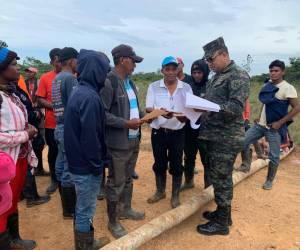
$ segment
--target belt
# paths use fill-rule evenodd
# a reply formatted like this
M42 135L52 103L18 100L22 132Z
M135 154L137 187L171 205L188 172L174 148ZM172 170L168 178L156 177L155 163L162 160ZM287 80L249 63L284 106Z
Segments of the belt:
M158 131L166 133L173 133L181 130L183 129L176 130L165 128L159 128Z

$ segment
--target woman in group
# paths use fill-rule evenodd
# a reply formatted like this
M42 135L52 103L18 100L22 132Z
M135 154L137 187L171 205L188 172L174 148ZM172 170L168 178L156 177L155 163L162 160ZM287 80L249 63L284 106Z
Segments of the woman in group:
M30 141L37 134L37 130L27 122L27 113L25 107L20 100L14 93L19 76L19 70L17 64L18 57L16 53L5 47L0 47L0 149L10 155L16 164L16 173L15 178L11 180L10 184L13 196L11 208L5 213L0 215L0 250L21 249L34 249L36 245L35 241L21 239L19 233L19 219L17 205L24 183L28 164L32 166L36 165L37 161L32 149Z

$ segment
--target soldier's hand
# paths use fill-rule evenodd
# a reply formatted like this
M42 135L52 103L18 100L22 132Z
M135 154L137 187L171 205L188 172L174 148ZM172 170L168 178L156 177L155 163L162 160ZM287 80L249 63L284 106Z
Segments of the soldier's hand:
M139 119L135 119L137 118L126 121L125 126L126 128L135 130L139 128L141 126L143 122Z

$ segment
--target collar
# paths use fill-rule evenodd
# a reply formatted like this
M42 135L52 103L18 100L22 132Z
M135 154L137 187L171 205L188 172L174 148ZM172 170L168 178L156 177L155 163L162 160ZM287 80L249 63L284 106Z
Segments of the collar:
M230 64L225 67L221 73L226 73L232 69L234 66L235 68L235 63L232 59L230 63Z
M277 84L274 84L270 81L272 84L278 88L279 88L285 84L287 82L284 80L279 83Z
M178 83L177 81L177 87L175 88L183 88L183 82L178 79L177 78ZM167 88L164 82L164 78L162 79L161 79L159 84L161 88Z

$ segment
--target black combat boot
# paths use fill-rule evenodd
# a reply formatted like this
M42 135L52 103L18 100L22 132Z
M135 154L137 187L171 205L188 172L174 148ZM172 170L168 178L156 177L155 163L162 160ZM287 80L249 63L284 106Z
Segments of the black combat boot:
M76 199L76 194L75 187L73 186L69 187L61 187L61 197L63 212L63 218L66 219L73 219L75 213Z
M108 228L111 233L112 233L113 237L117 238L117 239L127 234L127 233L126 229L122 226L118 219L118 212L117 208L118 202L116 201L108 201L107 199L107 211L109 220L108 223Z
M154 195L147 200L148 203L155 203L162 199L166 198L166 192L165 194L166 184L166 173L159 175L156 174L155 176L156 182L156 191Z
M242 163L238 169L237 167L237 171L240 171L246 173L250 171L251 164L252 160L252 149L248 148L250 149L248 151L244 151L244 149L241 153Z
M32 240L22 240L19 234L19 216L17 212L13 214L11 214L8 218L7 223L8 231L9 229L10 241L10 247L13 249L33 250L36 246L36 242Z
M182 175L180 176L172 176L172 192L171 203L171 207L174 208L178 207L180 204L179 196L180 188L182 181Z
M202 216L206 219L210 221L214 220L216 218L218 211L218 207L216 210L211 212L209 211L207 211L203 212ZM232 225L231 210L231 206L229 206L228 221L228 226L231 226Z
M108 244L111 241L106 237L102 237L96 240L94 238L94 229L91 225L91 230L88 232L79 232L76 230L74 230L74 236L75 246L75 250L97 250Z
M269 162L267 178L266 181L263 186L263 189L267 190L271 190L272 188L273 181L276 175L277 170L278 168L279 167L275 165L271 162Z
M0 233L0 249L3 250L11 250L10 243L10 237L8 231L4 231L6 232Z
M256 155L258 159L264 159L264 160L268 158L266 157L268 156L264 155L262 147L258 142L257 142L253 144L256 154Z
M206 235L229 235L228 218L230 213L229 209L231 208L227 207L218 207L218 209L216 215L213 220L212 220L205 224L199 225L198 224L197 229L198 233Z
M122 208L119 214L119 218L120 220L124 219L139 220L143 220L145 217L145 213L143 212L139 212L132 209L131 205L132 201L133 185L132 183L131 183L124 187L123 193L120 199L120 202L123 203L121 207L123 207Z

